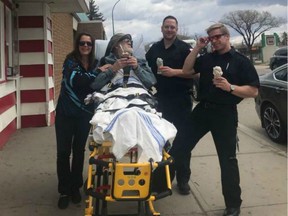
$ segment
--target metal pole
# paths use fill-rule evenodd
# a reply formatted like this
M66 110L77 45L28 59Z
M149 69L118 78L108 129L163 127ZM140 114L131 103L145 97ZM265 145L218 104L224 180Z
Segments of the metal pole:
M113 32L113 36L115 34L114 25L114 9L116 5L120 0L119 0L113 5L112 12L112 24Z

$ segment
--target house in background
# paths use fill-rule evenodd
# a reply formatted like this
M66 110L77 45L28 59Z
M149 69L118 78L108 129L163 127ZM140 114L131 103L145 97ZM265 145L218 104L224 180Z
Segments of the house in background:
M59 93L62 74L62 65L66 56L73 48L74 39L77 32L78 25L81 20L75 12L84 13L88 12L88 7L85 0L59 0L55 1L39 0L0 0L0 148L3 147L11 135L19 128L49 126L54 124L55 114L55 106ZM105 35L103 24L98 30Z

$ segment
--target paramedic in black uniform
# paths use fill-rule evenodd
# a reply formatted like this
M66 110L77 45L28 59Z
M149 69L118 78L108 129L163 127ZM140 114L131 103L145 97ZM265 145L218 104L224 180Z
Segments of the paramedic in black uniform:
M163 19L161 30L163 37L161 40L153 44L146 54L146 59L156 77L157 81L156 87L157 91L156 95L158 102L157 111L162 113L163 118L174 124L178 131L182 130L182 126L184 121L190 114L192 110L192 100L189 91L192 85L191 74L183 74L182 70L184 62L191 50L191 46L185 42L177 38L178 22L174 16L169 15ZM178 189L181 194L190 194L190 189L189 185L178 181ZM156 65L157 58L161 58L163 61L163 66L158 68L157 63ZM174 142L172 146L182 144ZM158 69L162 74L157 73Z
M191 152L198 142L207 132L211 132L217 152L221 170L221 175L222 191L226 207L223 216L238 216L240 213L240 207L242 202L241 197L240 178L238 164L236 156L237 138L237 126L238 122L237 105L243 98L256 97L258 93L259 82L259 78L253 64L244 56L236 51L230 44L230 35L228 29L221 23L211 25L207 30L208 37L198 39L196 46L188 56L185 61L182 73L200 73L199 90L200 101L194 109L190 117L185 123L185 130L178 132L175 142L182 144L174 147L170 153L175 159L177 181L188 182L191 174L190 165ZM198 55L201 49L205 47L210 41L214 51L200 56ZM224 74L216 79L213 75L213 67L220 66Z

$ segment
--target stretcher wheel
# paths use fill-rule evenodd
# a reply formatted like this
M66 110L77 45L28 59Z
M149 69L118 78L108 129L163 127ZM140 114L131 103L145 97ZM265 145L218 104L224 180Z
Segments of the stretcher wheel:
M149 206L148 202L146 201L138 201L138 216L153 216L153 214L150 209Z
M149 204L146 200L145 203L145 216L153 216L153 214L150 209Z

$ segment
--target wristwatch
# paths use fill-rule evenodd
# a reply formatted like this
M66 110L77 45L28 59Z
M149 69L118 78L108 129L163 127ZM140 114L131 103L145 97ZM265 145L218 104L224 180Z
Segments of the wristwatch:
M235 86L234 85L230 85L230 93L231 93L235 90Z

